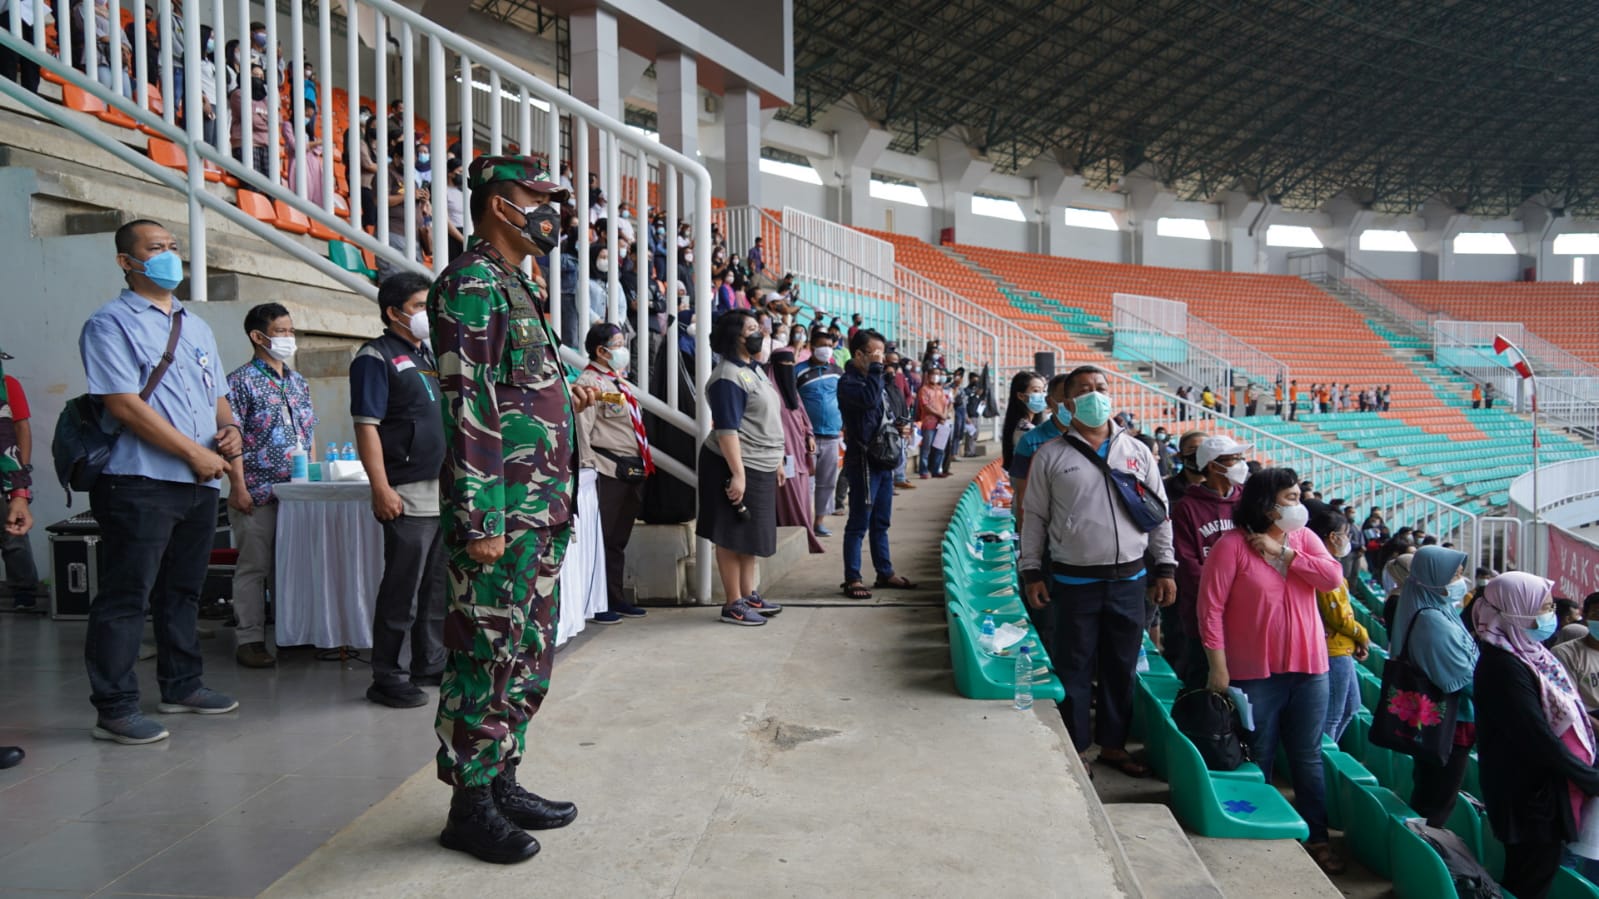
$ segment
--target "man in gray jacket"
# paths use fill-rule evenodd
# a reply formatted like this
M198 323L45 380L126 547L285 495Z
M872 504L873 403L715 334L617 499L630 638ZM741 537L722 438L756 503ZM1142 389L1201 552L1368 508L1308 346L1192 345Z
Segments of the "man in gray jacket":
M1101 369L1082 365L1068 376L1064 403L1056 410L1066 433L1042 446L1033 457L1025 500L1020 565L1028 603L1037 610L1053 603L1057 630L1047 641L1066 694L1059 708L1078 753L1084 753L1092 741L1100 745L1098 760L1134 777L1148 776L1149 768L1133 759L1125 749L1133 702L1137 660L1146 621L1146 586L1163 608L1176 600L1175 563L1169 519L1147 532L1134 522L1108 472L1128 473L1164 506L1165 493L1156 458L1142 443L1112 423L1108 379ZM1090 728L1090 691L1097 677L1098 687L1093 734Z

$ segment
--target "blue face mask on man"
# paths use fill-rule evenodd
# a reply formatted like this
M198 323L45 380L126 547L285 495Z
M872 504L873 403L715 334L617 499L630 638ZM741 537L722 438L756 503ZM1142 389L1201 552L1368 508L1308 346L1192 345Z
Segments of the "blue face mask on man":
M170 291L176 288L184 278L182 261L176 252L168 250L154 255L144 260L142 274L161 289Z

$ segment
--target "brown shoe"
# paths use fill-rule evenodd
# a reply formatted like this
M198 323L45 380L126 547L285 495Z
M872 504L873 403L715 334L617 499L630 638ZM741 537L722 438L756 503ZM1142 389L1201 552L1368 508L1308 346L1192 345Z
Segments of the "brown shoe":
M895 482L894 487L900 489L916 489L916 485L912 484L908 481Z
M254 642L241 645L237 648L235 656L237 663L244 667L256 669L273 668L276 664L276 658L267 651L264 642Z

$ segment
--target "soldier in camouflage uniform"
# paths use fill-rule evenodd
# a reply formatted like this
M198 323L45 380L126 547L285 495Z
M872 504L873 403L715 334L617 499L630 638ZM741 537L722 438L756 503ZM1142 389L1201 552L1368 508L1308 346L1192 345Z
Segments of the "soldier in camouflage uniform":
M0 439L0 497L5 500L3 521L0 521L0 528L6 534L19 537L27 533L32 524L29 503L31 499L29 475L22 465L13 430L8 427L0 430L0 434L8 435ZM0 746L0 769L12 767L21 762L24 755L22 748L13 746ZM10 425L11 413L4 381L3 364L0 364L0 418L6 425ZM10 357L0 352L0 361Z
M523 830L561 827L576 817L573 803L547 801L517 786L515 774L529 721L546 694L554 651L557 578L571 531L575 477L573 427L575 414L597 399L593 388L568 388L549 324L543 279L522 274L524 258L547 253L559 237L559 203L567 194L527 157L480 157L468 172L474 233L466 248L436 280L427 305L443 393L446 454L440 489L450 600L443 638L449 655L442 681L437 719L439 777L456 788L447 825L440 838L444 845L496 863L520 862L538 852L538 843Z

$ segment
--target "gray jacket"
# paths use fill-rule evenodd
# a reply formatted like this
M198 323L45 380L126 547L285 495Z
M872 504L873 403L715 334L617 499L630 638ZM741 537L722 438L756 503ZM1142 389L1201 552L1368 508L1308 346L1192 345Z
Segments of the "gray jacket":
M1055 572L1114 580L1142 567L1147 549L1154 564L1151 577L1173 577L1176 567L1169 519L1147 535L1139 530L1127 514L1104 472L1065 441L1070 439L1093 452L1073 429L1063 437L1046 442L1034 455L1024 501L1024 516L1019 566L1026 581L1044 580L1043 560L1046 553ZM1147 489L1165 501L1166 495L1156 459L1143 444L1112 424L1107 463L1114 470L1136 474Z

